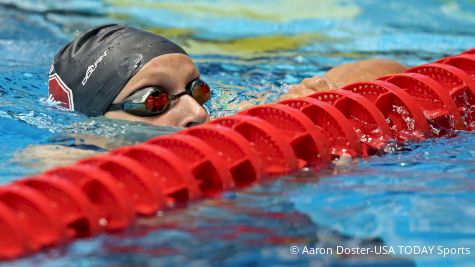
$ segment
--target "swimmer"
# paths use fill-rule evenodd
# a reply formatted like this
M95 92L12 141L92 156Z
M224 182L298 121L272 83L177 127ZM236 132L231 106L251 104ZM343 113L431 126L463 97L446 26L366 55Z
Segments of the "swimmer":
M199 71L191 58L182 47L162 36L124 25L110 24L95 27L84 32L58 52L53 61L49 75L49 99L56 102L65 109L94 117L103 115L107 118L141 122L158 126L188 127L205 123L211 119L203 106L210 98L212 89L200 76ZM333 68L324 75L307 78L298 84L291 86L287 94L283 95L281 99L306 96L317 91L334 89L353 82L371 80L381 76L405 71L406 67L397 62L383 59L370 59L344 64ZM28 158L47 159L50 164L46 164L41 159L37 165L45 169L56 166L58 161L62 165L75 162L79 159L97 153L78 149L54 146L46 150L44 145L27 148ZM53 160L58 157L63 159L60 161ZM20 158L25 158L23 152Z
M164 37L128 26L112 24L95 27L85 32L63 48L55 57L50 73L49 98L61 104L64 108L91 116L103 115L109 118L143 122L155 125L163 125L179 127L187 127L204 123L209 121L209 115L202 106L210 97L210 87L200 78L200 74L193 61L183 48ZM330 70L325 75L304 79L300 84L292 86L287 94L281 99L304 96L322 90L335 89L351 82L369 80L388 74L402 72L407 68L394 61L374 59L341 65Z

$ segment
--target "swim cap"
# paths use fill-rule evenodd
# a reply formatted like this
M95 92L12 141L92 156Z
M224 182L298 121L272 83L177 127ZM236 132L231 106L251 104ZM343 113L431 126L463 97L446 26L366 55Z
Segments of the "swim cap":
M187 54L182 48L165 37L124 25L110 24L95 27L86 31L58 52L54 59L49 75L49 99L60 103L65 109L82 113L91 116L103 115L118 94L130 79L148 62L155 57L166 54L175 53Z

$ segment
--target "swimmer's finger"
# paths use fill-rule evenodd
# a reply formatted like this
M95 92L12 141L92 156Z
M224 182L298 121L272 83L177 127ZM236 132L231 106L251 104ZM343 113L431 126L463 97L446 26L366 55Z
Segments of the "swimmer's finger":
M313 93L315 93L315 91L307 88L299 84L291 86L288 92L279 98L281 99L281 100L293 98L301 97L309 95Z
M301 92L290 92L286 94L285 94L280 97L280 100L290 99L294 98L303 97L309 94L304 94Z
M288 93L283 95L278 99L280 100L284 100L289 99L301 97L299 95L291 94Z
M328 80L329 79L321 76L315 76L313 77L304 79L301 83L303 86L314 91L321 91L333 89L332 82Z
M302 96L307 95L314 93L315 93L315 90L312 89L302 85L302 84L292 86L289 90L289 93L297 94Z

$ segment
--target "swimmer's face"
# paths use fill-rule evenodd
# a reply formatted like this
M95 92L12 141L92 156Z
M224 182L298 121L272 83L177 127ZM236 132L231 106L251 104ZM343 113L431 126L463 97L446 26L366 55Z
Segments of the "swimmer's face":
M169 95L176 95L181 92L185 91L186 85L200 76L199 72L190 57L183 54L174 53L163 55L156 57L150 61L135 75L131 78L112 103L119 103L136 91L149 86L158 86L168 91ZM173 101L167 111L158 115L145 117L133 115L121 110L117 111L110 111L104 114L107 118L144 122L154 125L183 127L187 127L200 124L209 121L209 116L205 109L194 98L189 95L184 95Z

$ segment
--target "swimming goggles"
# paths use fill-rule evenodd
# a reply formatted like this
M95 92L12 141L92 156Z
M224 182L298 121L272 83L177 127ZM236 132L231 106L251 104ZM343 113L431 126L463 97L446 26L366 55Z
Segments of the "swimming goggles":
M176 95L170 95L166 89L156 86L147 87L137 91L133 94L126 98L121 103L111 104L108 110L109 111L123 110L133 115L142 116L154 116L165 112L169 108L172 101L175 100L184 95L191 95L201 106L211 98L211 89L207 83L200 79L196 79L186 86L186 90Z

